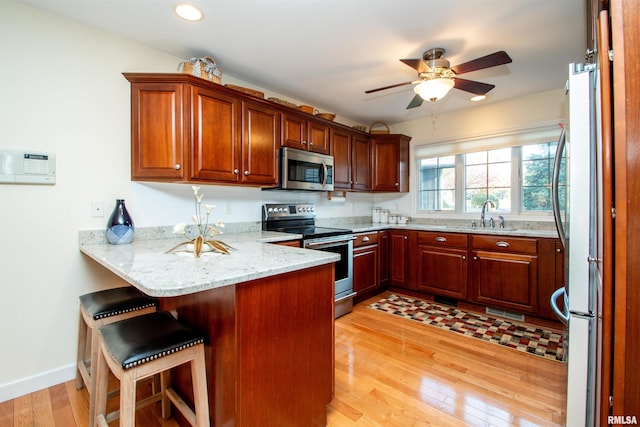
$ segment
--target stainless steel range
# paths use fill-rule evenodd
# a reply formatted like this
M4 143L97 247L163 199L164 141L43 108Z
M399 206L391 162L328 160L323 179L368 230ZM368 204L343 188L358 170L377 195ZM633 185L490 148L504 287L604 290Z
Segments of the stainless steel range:
M352 230L347 229L320 227L315 227L315 206L311 204L264 204L262 215L262 229L268 231L288 232L303 235L302 247L309 249L333 252L339 254L341 258L335 265L335 318L339 317L352 311L353 303L353 297L357 294L353 290L353 242L354 238Z

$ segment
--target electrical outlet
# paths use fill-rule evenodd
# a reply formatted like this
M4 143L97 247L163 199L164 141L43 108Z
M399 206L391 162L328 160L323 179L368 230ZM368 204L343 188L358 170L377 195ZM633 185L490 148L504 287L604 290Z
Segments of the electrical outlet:
M232 214L232 202L230 201L226 201L225 204L225 214Z
M93 200L95 201L91 201L91 216L95 218L100 218L104 217L104 202L101 200Z

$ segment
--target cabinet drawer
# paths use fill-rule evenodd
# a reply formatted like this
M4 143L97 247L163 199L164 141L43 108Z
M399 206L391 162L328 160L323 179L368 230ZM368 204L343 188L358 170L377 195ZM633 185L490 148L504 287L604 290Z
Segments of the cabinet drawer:
M490 251L532 254L537 254L537 239L522 238L518 238L507 236L472 235L472 249L480 249Z
M459 247L466 248L468 240L468 236L464 234L446 233L434 232L418 232L418 244L421 245L440 246L447 247Z
M355 239L354 242L354 248L375 244L377 244L378 240L378 231L374 232L360 233L354 235Z

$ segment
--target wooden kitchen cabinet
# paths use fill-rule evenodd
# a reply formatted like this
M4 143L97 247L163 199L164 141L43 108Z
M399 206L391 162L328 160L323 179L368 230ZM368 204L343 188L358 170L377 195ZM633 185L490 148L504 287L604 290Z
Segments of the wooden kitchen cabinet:
M372 170L372 190L376 191L391 192L409 192L409 143L411 138L407 136L398 134L385 134L383 135L372 135L372 152L373 163Z
M133 180L159 180L182 181L186 179L189 138L187 119L183 111L188 98L188 87L180 83L170 82L137 82L131 84L131 175Z
M191 86L191 112L193 123L193 131L191 153L191 160L192 166L189 178L195 181L213 181L234 183L239 181L242 156L240 112L241 104L237 98L205 87Z
M281 132L281 112L275 105L201 79L185 74L166 74L124 73L131 84L132 150L132 179L169 182L238 183L259 186L272 186L278 183L278 163L277 150L280 144Z
M382 288L387 286L389 282L389 232L385 230L386 231L379 231L378 234L379 260L379 277L380 287Z
M409 231L401 230L389 230L389 284L405 288L414 289L414 284L409 281L409 270L408 266L410 262L409 257Z
M282 134L281 145L302 150L325 154L330 154L330 127L326 124L314 119L310 116L300 113L300 114L284 112L282 118Z
M330 133L331 153L334 158L334 189L357 190L366 191L371 189L371 145L368 137L354 132L350 132L339 129L332 128Z
M468 257L467 246L468 237L464 234L429 232L418 232L417 240L418 244L416 284L418 290L432 294L464 300L467 296Z
M354 291L357 292L357 301L360 301L376 293L379 287L379 260L378 231L374 232L362 233L355 234L354 248L353 253L353 281Z
M473 260L472 273L472 282L474 291L473 300L478 303L491 307L496 307L529 314L536 314L538 294L538 262L537 239L505 236L471 235L471 244Z
M551 296L556 289L564 286L564 249L560 241L556 239L538 239L539 272L538 289L538 301L537 316L556 321L557 317L551 308L550 301ZM561 310L563 307L563 301L557 301Z
M280 112L268 106L244 100L242 106L243 118L242 127L243 131L242 150L242 161L239 169L241 173L239 181L243 183L258 185L276 185L278 181L278 158L277 154L280 138Z
M193 169L191 176L192 180L210 180L218 182L241 183L256 185L276 185L278 181L278 165L276 151L279 144L280 130L280 112L267 106L249 101L240 100L236 97L199 87L192 87L193 133L192 159Z

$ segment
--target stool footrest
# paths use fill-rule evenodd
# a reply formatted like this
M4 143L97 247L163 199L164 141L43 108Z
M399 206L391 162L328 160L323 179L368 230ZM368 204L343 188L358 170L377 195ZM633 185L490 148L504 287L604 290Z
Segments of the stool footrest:
M157 402L161 400L162 396L161 392L152 395L147 397L136 402L136 410L143 408ZM115 420L119 418L120 414L120 410L116 410L107 414L105 418L107 423L110 423Z
M167 388L165 391L167 396L176 407L192 426L196 426L196 414L179 395L175 392L173 388Z

